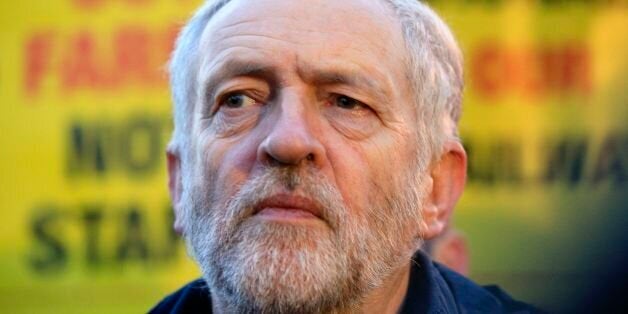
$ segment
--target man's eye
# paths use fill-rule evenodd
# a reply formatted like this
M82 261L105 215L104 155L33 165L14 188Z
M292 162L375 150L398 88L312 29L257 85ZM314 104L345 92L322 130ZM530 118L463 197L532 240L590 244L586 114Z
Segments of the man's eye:
M241 93L235 93L228 95L223 101L223 105L229 108L241 108L250 106L255 104L257 102L254 99Z
M365 105L359 101L347 96L341 95L339 95L334 98L334 105L340 108L349 110L356 109L360 109L365 107Z

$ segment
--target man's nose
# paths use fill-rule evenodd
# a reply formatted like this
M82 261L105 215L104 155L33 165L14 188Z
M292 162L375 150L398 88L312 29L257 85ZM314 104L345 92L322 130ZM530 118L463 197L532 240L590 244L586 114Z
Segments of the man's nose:
M322 134L316 134L320 132L311 126L315 123L315 114L304 107L304 103L297 97L286 97L286 100L282 100L277 111L271 116L274 118L271 122L270 131L258 148L258 159L265 164L274 166L281 165L298 165L302 163L309 163L315 166L320 166L324 158L325 153L323 144L319 140Z

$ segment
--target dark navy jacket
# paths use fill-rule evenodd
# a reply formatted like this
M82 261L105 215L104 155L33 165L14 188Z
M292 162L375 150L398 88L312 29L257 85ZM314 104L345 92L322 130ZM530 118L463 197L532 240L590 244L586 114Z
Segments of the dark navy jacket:
M531 306L513 299L496 286L481 287L465 277L441 265L430 260L431 259L420 252L413 257L416 263L412 264L408 290L401 309L399 313L432 313L436 314L455 313L542 313ZM152 313L175 313L179 314L208 313L212 311L209 289L201 278L190 283L164 299L149 312Z

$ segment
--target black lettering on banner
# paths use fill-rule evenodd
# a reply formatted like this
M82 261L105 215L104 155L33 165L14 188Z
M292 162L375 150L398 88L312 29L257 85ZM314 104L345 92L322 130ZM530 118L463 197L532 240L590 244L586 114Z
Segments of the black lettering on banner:
M495 142L491 142L487 145L483 147L478 147L476 143L465 143L465 148L469 157L468 170L469 181L489 185L493 185L497 183L507 183L516 184L522 182L521 155L521 147L518 142L502 139Z
M68 256L67 251L61 238L60 221L63 215L55 206L44 206L35 211L35 214L31 220L30 227L31 233L36 243L36 248L30 258L30 265L36 271L41 273L48 272L55 272L61 270L66 267Z
M588 145L584 138L565 138L560 141L550 149L544 179L546 183L552 183L558 181L562 181L567 183L572 186L580 182L583 177Z
M144 179L146 175L154 174L161 169L160 164L163 148L164 137L168 134L164 131L169 129L168 120L158 115L142 114L137 114L122 120L109 120L105 119L91 120L74 120L69 126L67 136L66 169L69 177L102 177L114 171L125 173L130 177Z
M102 205L87 205L82 214L82 219L84 224L85 240L85 257L86 261L89 266L96 266L101 264L102 260L100 244L101 227L103 218L103 210Z
M161 139L162 132L159 120L146 117L138 117L130 119L120 134L120 145L119 149L121 161L128 173L136 175L142 175L147 173L152 170L157 168L161 155L162 146Z
M605 140L600 150L593 172L592 179L593 183L597 184L604 180L609 180L613 185L618 186L625 184L628 180L628 137L611 136Z
M69 132L70 137L67 161L67 166L70 176L75 176L81 174L101 175L105 173L111 165L110 143L110 132L105 131L102 125L94 125L88 126L77 121L71 124Z
M138 205L121 206L97 202L86 202L73 205L54 205L38 206L32 212L29 226L30 238L32 242L26 260L28 267L36 273L49 273L62 274L71 267L79 267L88 270L97 270L116 269L123 264L140 262L143 267L163 266L175 261L182 242L172 227L174 218L170 204L158 207L160 218L155 225L148 224L153 221L147 219L148 211ZM71 238L63 232L77 231L76 236ZM105 228L111 228L114 233L104 233ZM148 232L155 227L157 232ZM130 200L127 204L138 204Z
M181 240L174 228L174 212L169 202L165 212L165 221L164 230L168 230L167 234L167 239L163 250L162 251L162 257L164 260L173 259L177 257L178 248Z
M128 212L125 213L125 221L124 228L121 229L120 240L117 250L117 258L119 262L122 262L133 259L138 259L144 261L148 260L149 256L149 250L145 236L146 232L144 225L143 217L135 206L131 206Z
M538 173L530 174L530 178L535 181L524 181L522 166L522 156L524 147L517 141L505 139L498 139L488 142L464 142L468 157L468 175L469 183L475 183L490 186L498 184L515 184L532 183L541 185L548 184L562 184L572 188L584 184L596 185L607 181L611 187L618 187L625 186L628 182L628 136L623 133L613 133L606 136L600 145L592 145L589 138L585 136L567 136L560 138L548 140L541 151L541 159L543 163Z

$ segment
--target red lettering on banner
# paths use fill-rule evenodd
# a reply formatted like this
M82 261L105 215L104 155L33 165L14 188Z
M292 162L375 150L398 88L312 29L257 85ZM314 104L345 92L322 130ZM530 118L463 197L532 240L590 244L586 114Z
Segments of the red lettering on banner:
M94 39L92 35L83 31L77 35L72 41L69 46L70 50L65 59L61 68L62 72L62 85L66 90L77 89L83 87L94 88L98 88L102 81L101 72L97 67L99 63L95 59L95 54Z
M25 48L26 58L25 56L24 75L24 83L27 94L32 95L39 89L45 73L50 68L50 59L52 40L52 33L41 33L39 34L34 34L27 42Z
M87 30L63 36L57 34L54 38L48 33L35 33L25 41L24 90L29 96L37 96L42 88L42 81L51 78L53 83L52 88L57 88L65 93L69 93L79 90L91 90L103 92L114 92L130 86L137 86L145 88L163 88L165 81L164 67L171 51L178 29L174 26L155 31L138 26L124 26L114 31L110 36L104 37Z
M93 8L98 6L104 1L102 0L75 0L73 1L78 7L83 8Z
M580 90L584 92L589 92L591 88L590 74L590 58L589 51L578 46L567 46L564 51L564 59L565 61L561 70L561 78L560 82L563 83L563 88L572 88Z
M178 36L180 29L180 27L174 25L169 28L166 32L165 40L163 42L164 46L162 51L166 52L166 57L169 57L171 52L174 48L174 44Z
M142 29L130 29L124 29L117 33L114 45L115 49L116 79L119 82L134 77L140 81L149 82L155 79L155 69L151 69L150 58L151 54L150 39L146 31Z
M507 77L508 65L508 61L506 57L499 48L498 46L492 45L487 45L477 52L476 56L472 60L472 66L471 71L476 88L485 94L493 95L506 88L504 78Z
M514 49L501 46L495 43L487 43L477 49L471 57L471 84L480 95L487 97L498 97L508 93L516 93L526 97L543 97L558 94L574 93L587 96L591 89L590 64L590 57L588 49L582 45L569 43L558 46L544 46L529 48Z
M73 0L73 3L78 7L82 9L92 9L97 8L101 6L106 2L110 3L115 1L109 0ZM124 4L137 6L141 5L145 5L149 4L152 0L118 0L115 2L120 2Z

